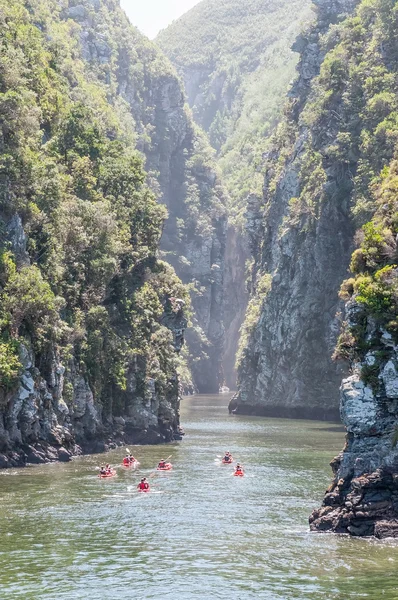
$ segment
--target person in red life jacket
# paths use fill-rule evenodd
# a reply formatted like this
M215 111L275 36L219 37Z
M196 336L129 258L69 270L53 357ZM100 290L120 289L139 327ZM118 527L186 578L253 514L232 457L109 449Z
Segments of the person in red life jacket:
M136 462L137 458L136 460L135 458L131 453L128 457L128 458L130 462L130 464L134 464L132 463Z
M127 453L123 460L123 464L126 466L129 466L131 461L130 462L130 458L128 454Z
M166 463L164 459L163 459L159 462L158 467L160 469L162 469L166 468Z
M243 474L243 470L241 466L238 464L237 464L235 469L235 473L238 474Z
M109 464L106 464L105 468L106 472L106 474L110 474L112 471L112 470Z
M149 485L146 478L142 478L140 482L137 487L138 490L143 491L149 491Z

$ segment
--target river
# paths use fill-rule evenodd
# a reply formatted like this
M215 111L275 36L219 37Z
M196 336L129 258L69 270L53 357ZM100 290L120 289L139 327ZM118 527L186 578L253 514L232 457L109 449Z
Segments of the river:
M95 467L105 460L104 455L80 457L67 464L53 464L0 472L0 600L78 600L187 599L341 600L365 598L372 600L398 600L398 543L308 533L308 515L320 502L330 479L329 461L343 446L343 432L339 426L318 422L229 416L226 408L228 396L196 396L184 399L181 412L186 434L184 441L164 446L130 447L141 462L140 472L118 468L118 477L106 480L97 479ZM171 454L175 469L171 472L158 474L151 478L153 493L140 495L134 490L140 475L149 475L162 456ZM221 465L216 456L229 449L244 465L247 475L242 479L231 476L231 467ZM107 461L119 466L123 455L122 448L106 454Z

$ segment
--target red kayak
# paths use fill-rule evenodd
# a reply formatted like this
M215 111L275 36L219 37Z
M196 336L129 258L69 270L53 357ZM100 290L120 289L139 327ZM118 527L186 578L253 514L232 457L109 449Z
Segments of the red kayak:
M150 491L149 487L148 489L142 489L138 488L138 492L142 493L146 493L150 492Z
M127 467L127 468L130 467L137 466L139 463L139 461L137 460L126 462L123 460L122 466Z
M234 475L234 476L239 477L243 477L244 475L245 474L241 471L242 472L236 472L235 470Z
M110 469L112 470L108 473L102 474L101 473L97 476L100 478L108 478L116 476L116 474L117 474L115 469Z
M232 459L228 461L223 458L222 460L222 464L232 464L233 462L233 457Z
M172 464L170 463L166 463L164 467L159 467L158 465L157 470L160 471L167 471L172 469Z

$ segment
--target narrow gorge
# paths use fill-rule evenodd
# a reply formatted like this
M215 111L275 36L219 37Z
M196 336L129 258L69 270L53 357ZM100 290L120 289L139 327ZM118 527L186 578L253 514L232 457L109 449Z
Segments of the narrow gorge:
M229 404L230 414L342 422L347 432L344 450L332 461L333 477L322 504L310 517L310 530L398 538L398 3L387 0L203 0L149 40L129 20L116 0L0 0L0 468L61 460L86 452L102 452L127 443L152 445L173 441L179 434L181 396L191 394L216 394L222 385L236 391Z
M269 59L273 48L260 25L246 44L242 60L238 50L242 31L275 9L271 4L253 2L243 17L238 4L228 0L219 5L204 1L158 36L158 41L183 77L194 117L208 132L230 192L225 291L227 329L225 363L228 383L232 381L229 358L237 353L238 391L229 404L232 413L297 418L342 420L347 430L346 448L332 463L334 478L320 510L315 510L310 520L312 530L385 537L398 535L398 470L397 431L398 374L396 326L397 308L397 191L396 187L398 40L397 5L393 0L316 0L316 20L302 29L292 47L299 56L297 75L282 108L270 102L266 110L258 103L253 111L253 81L256 77L271 86L279 69ZM237 351L237 332L246 303L248 302ZM294 9L310 22L305 2ZM283 23L284 5L279 3L277 23ZM278 43L286 42L294 23L285 38L278 32ZM272 134L272 118L280 123ZM264 128L256 127L259 112ZM279 82L283 91L288 81Z

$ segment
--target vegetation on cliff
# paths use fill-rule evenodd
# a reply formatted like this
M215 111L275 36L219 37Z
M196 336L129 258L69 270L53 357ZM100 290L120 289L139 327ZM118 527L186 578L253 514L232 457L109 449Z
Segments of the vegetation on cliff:
M288 2L281 0L248 0L243 4L238 0L204 0L158 35L156 41L173 63L184 80L189 102L193 109L195 119L209 134L210 142L219 154L219 160L232 200L230 209L232 220L244 212L244 202L249 192L262 192L262 156L267 146L269 136L281 114L282 104L281 100L294 73L296 58L290 48L303 23L311 18L310 2L303 0Z
M137 150L126 103L109 94L109 85L92 76L82 57L78 43L79 28L72 19L59 19L60 6L54 2L38 0L27 3L12 0L0 2L0 113L0 243L0 397L5 401L16 384L21 370L20 345L31 347L39 374L46 378L55 359L65 366L64 401L72 401L71 381L78 371L88 381L95 397L107 414L125 414L131 398L127 385L129 374L134 372L137 383L135 394L144 396L147 378L153 378L159 396L175 394L175 348L178 344L167 326L167 315L179 313L172 297L187 300L187 292L170 266L158 259L157 254L166 212L146 185L142 159ZM107 68L98 64L105 81Z

